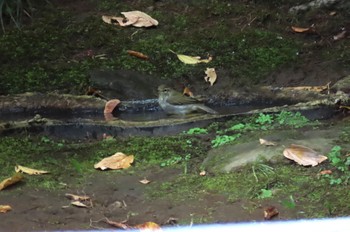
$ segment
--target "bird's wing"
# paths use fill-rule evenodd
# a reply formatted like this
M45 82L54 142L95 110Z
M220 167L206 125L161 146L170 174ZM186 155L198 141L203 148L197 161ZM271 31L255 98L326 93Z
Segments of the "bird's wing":
M169 101L167 102L174 105L178 105L191 104L200 103L197 99L182 95L183 94L177 93L176 92L176 97L169 97L167 101Z

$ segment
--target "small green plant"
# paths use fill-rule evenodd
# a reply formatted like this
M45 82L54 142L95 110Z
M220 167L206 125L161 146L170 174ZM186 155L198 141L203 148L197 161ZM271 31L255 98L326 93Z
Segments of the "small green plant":
M259 163L260 164L255 164L252 166L252 170L254 178L255 178L256 182L260 182L259 181L257 174L258 173L260 173L266 177L269 175L274 174L274 168L270 166L265 164Z
M283 206L289 209L294 209L296 207L296 203L292 195L290 195L288 199L286 199L281 202Z
M170 166L177 164L181 162L186 162L192 157L190 156L192 155L188 154L184 157L178 155L173 157L169 159L168 159L160 164L161 167L165 167Z
M258 117L255 121L256 123L261 125L272 124L273 120L273 116L269 114L266 114L260 113Z
M208 130L203 128L201 128L195 127L197 128L192 128L185 132L185 133L189 135L204 134L208 134Z
M295 128L300 128L304 126L311 121L308 119L299 112L294 113L287 111L281 111L280 113L276 115L276 120L280 125L284 125L291 126Z
M215 139L211 141L213 149L214 148L220 146L224 144L226 144L232 141L234 141L242 135L239 132L238 134L230 135L217 135Z
M273 194L272 190L266 189L261 189L261 192L259 196L258 195L258 199L262 199L271 198Z
M331 165L337 169L338 173L327 174L323 176L328 179L329 177L330 185L334 185L347 184L350 178L350 173L349 169L350 163L350 157L342 157L341 150L342 148L339 146L334 146L328 155L329 160Z

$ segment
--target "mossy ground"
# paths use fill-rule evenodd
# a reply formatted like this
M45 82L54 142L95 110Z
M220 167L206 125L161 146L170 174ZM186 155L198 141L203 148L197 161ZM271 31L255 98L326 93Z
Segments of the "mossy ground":
M205 57L209 54L215 58L209 65L223 71L226 75L233 79L236 86L257 84L264 81L267 75L281 66L293 66L297 63L302 63L313 57L321 61L336 60L345 65L349 64L348 39L333 43L330 37L343 26L348 13L339 11L335 16L330 16L329 12L320 10L298 15L286 14L287 9L296 3L289 1L281 2L213 1L193 1L186 3L171 1L83 1L74 1L68 4L52 1L52 3L33 4L32 20L23 22L21 31L8 25L6 33L0 37L1 68L0 93L5 94L32 91L48 92L53 91L76 93L84 93L89 83L89 72L94 69L123 69L139 71L159 78L181 80L191 77L203 76L206 65L202 64L196 66L186 65L178 61L176 57L169 49L182 54ZM100 17L104 14L118 15L121 11L142 9L161 22L157 28L144 29L128 27L124 28L103 23ZM307 27L317 22L316 34L292 34L290 27L294 25ZM126 50L134 50L142 52L150 57L149 61L140 60L127 54ZM105 55L103 59L98 58L99 55Z
M311 218L345 216L350 213L346 205L350 204L347 183L331 184L330 179L319 174L321 170L332 169L334 177L350 175L346 172L339 172L329 161L315 167L302 167L282 156L270 161L262 159L244 166L230 173L210 172L200 177L199 172L203 170L202 163L217 133L228 133L239 124L245 124L247 129L241 128L242 136L230 143L238 143L255 140L261 136L280 130L290 130L292 135L296 136L300 130L322 130L336 126L328 123L306 121L301 116L295 117L288 114L292 121L285 120L281 125L274 124L280 116L276 115L259 115L248 118L238 117L229 122L216 123L205 128L206 134L198 134L184 133L174 136L152 137L118 137L101 140L70 141L38 135L22 134L18 137L10 136L2 138L0 142L0 163L3 167L0 171L0 179L6 178L14 174L14 166L18 164L38 169L49 170L50 174L39 176L26 176L23 183L1 192L5 200L18 195L25 199L24 192L36 191L36 196L49 193L57 204L66 205L66 200L60 196L64 193L75 192L94 195L95 209L90 211L90 217L96 219L97 212L103 212L109 217L123 218L127 215L133 215L130 220L136 223L148 218L145 206L150 204L159 218L152 219L163 224L168 211L180 216L179 223L186 224L191 222L206 223L221 221L262 220L263 208L270 205L276 206L280 212L279 219ZM135 155L135 163L127 170L101 172L93 168L94 163L105 157L113 154L118 151ZM338 138L334 138L334 145L342 146L341 156L345 157L350 139L347 126L338 126L342 132ZM110 205L116 200L127 200L128 210L123 209L116 215L110 213ZM151 184L143 186L136 181L146 177L151 180ZM266 118L272 118L272 123L260 124ZM138 199L129 199L136 191ZM238 212L240 216L231 216ZM292 122L299 121L298 126ZM260 129L265 125L267 129ZM288 115L283 112L279 115ZM84 223L84 219L78 223ZM229 216L226 210L230 211ZM63 211L62 215L68 212Z

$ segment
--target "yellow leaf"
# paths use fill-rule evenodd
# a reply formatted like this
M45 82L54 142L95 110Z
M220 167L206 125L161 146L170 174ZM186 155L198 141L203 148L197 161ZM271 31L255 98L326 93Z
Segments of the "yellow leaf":
M145 222L145 223L134 226L134 228L147 231L162 231L160 226L156 223L152 222Z
M120 152L118 152L113 155L109 157L107 157L101 160L101 161L94 165L94 168L103 170L110 169L124 169L130 167L134 160L134 156L132 155L130 155L128 156Z
M0 213L5 213L11 210L12 210L11 206L9 205L0 205Z
M19 165L17 165L15 166L15 170L17 173L20 172L25 173L31 175L38 175L50 173L48 171L40 170L33 169Z
M283 151L283 155L287 158L293 160L299 164L305 166L315 166L327 159L327 157L322 155L315 151L310 148L304 146L292 144L289 148L287 148Z
M216 73L215 68L207 68L205 72L206 75L208 75L204 77L204 78L206 82L210 82L210 84L212 87L215 82L217 78L217 74Z
M206 63L210 62L212 59L212 57L210 57L207 59L201 59L201 57L197 56L196 57L192 56L182 55L184 54L178 54L175 52L169 49L172 53L176 54L179 60L186 64L191 64Z
M14 174L12 177L11 177L4 180L0 183L0 191L11 185L12 185L22 180L23 179L23 175L19 173Z

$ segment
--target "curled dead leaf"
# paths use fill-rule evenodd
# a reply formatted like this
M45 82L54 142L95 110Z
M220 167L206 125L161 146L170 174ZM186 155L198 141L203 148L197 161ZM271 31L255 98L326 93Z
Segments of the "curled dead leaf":
M67 193L65 195L68 199L76 201L83 201L90 200L90 197L88 196L81 196Z
M97 169L105 170L108 169L124 169L130 167L134 160L134 156L132 155L126 155L120 152L118 152L113 155L109 157L107 157L101 160L101 161L94 165L94 168Z
M206 171L204 170L200 172L199 175L201 176L205 176L206 175Z
M31 175L40 175L49 173L48 171L40 170L38 170L26 167L20 165L16 165L15 167L15 171L18 173L19 172L25 173Z
M327 175L328 173L328 175L332 174L332 170L324 170L318 173L321 175Z
M187 87L185 87L183 91L183 95L186 95L190 97L194 97L194 95L191 90Z
M204 78L205 81L210 83L211 86L214 86L212 85L216 82L217 78L217 75L215 69L216 68L207 68L205 72L206 76Z
M77 207L88 208L90 207L80 201L72 201L71 204L72 205Z
M299 164L305 166L315 166L327 159L327 157L318 153L310 148L304 146L292 144L287 148L283 151L283 155L287 158L293 160Z
M12 210L11 206L9 205L0 205L0 213L5 213L11 210Z
M157 20L154 19L150 16L143 12L139 11L130 11L128 12L121 12L121 14L123 14L125 18L121 17L109 16L102 16L102 20L106 23L111 24L123 26L129 26L131 25L137 27L147 27L156 26L159 24Z
M270 207L266 207L264 210L264 218L265 220L269 220L274 217L278 215L279 213L279 212L276 207L272 206L268 206Z
M306 32L310 30L310 27L306 28L301 27L291 26L291 27L293 31L298 33L302 33Z
M23 179L23 175L20 173L15 173L13 176L4 180L0 183L0 191L4 189L9 186L14 184L17 183Z
M146 60L150 58L146 55L140 52L135 51L131 50L127 50L127 53L132 56L134 56L141 59Z
M120 100L116 99L111 99L113 100L108 100L110 101L106 102L104 110L104 114L111 114L116 107L117 106L120 104Z
M345 30L341 32L334 36L333 35L333 40L336 41L343 39L346 37L347 31Z

